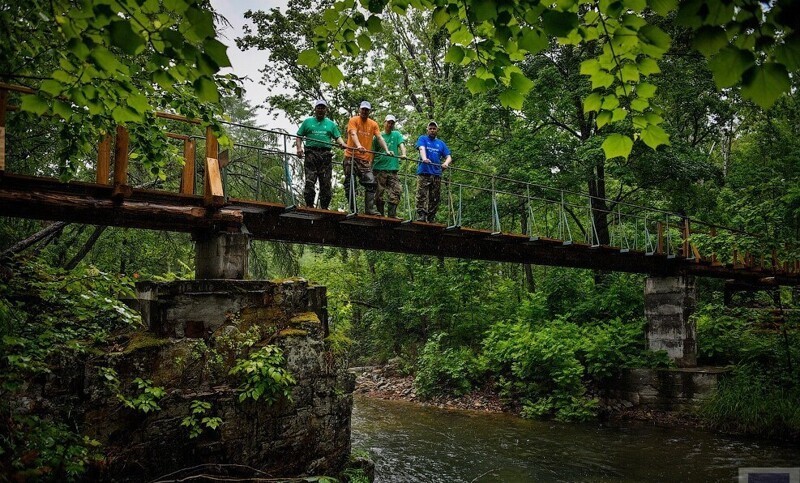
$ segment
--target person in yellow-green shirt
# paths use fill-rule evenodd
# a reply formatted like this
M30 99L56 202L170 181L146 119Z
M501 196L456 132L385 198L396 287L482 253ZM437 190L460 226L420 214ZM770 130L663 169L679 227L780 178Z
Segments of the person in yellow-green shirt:
M404 137L400 131L395 129L396 119L394 115L387 115L384 122L384 128L381 136L385 142L389 151L396 154L390 155L382 151L376 137L372 150L377 152L372 167L377 182L376 197L376 206L381 215L384 215L385 208L387 208L386 215L393 218L397 217L397 207L399 203L402 189L398 174L400 167L400 158L405 159L407 154Z
M332 120L326 117L327 109L327 102L321 99L314 102L314 116L305 119L297 131L296 146L298 158L304 159L305 184L304 189L304 199L306 206L315 207L316 185L319 181L319 200L320 208L327 210L332 198L332 162L333 156L331 150L334 141L342 148L346 147L338 127ZM305 138L305 151L303 144Z

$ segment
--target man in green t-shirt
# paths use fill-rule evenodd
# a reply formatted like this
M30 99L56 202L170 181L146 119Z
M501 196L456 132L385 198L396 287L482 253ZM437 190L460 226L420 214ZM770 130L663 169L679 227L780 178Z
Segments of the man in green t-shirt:
M384 215L385 202L388 202L388 217L397 217L396 213L401 194L401 186L398 175L401 160L395 155L386 154L381 147L376 138L373 142L372 150L377 152L373 164L373 172L377 180L376 203L377 208L381 215ZM400 131L395 130L396 118L392 115L387 115L384 124L384 129L381 135L391 153L400 153L402 159L406 158L405 140Z
M333 121L326 117L327 111L327 102L321 99L314 102L314 116L303 121L297 132L296 144L297 156L304 159L304 169L305 175L304 198L306 206L315 207L316 185L319 180L319 200L320 208L327 210L332 198L332 162L333 156L331 150L334 143L343 148L346 147L339 129ZM305 137L305 152L302 144Z

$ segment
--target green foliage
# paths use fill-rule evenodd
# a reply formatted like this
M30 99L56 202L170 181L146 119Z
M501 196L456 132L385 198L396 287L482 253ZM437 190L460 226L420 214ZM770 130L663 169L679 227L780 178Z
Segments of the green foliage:
M430 338L421 351L417 364L417 371L414 382L414 386L418 395L424 399L440 393L451 393L457 395L464 395L472 389L472 381L476 380L478 375L476 358L469 349L465 347L454 348L442 347L447 334L441 333Z
M144 380L140 378L136 378L132 382L138 392L135 396L126 396L122 390L122 384L117 373L114 369L107 367L101 367L98 371L99 375L106 386L124 406L134 410L140 411L146 414L152 411L157 411L161 409L157 402L167 394L162 387L153 386L151 380Z
M90 466L101 461L104 457L99 451L100 443L86 436L81 436L61 421L46 420L36 416L27 416L13 415L3 426L9 431L0 436L0 459L3 463L3 468L9 472L5 475L24 480L79 481Z
M721 381L717 393L701 408L701 415L715 427L725 431L730 431L782 438L797 438L800 434L800 407L797 403L800 398L800 385L796 376L790 381L772 378L766 375L763 367L745 364L736 367L732 375Z
M140 393L132 399L123 399L123 403L128 407L146 413L153 411L157 411L161 409L157 402L167 394L162 387L153 386L151 380L144 380L140 378L136 378L133 382L136 386Z
M7 416L0 424L0 466L22 478L43 478L63 481L79 479L90 464L101 458L96 452L99 443L76 432L74 423L61 414L51 414L42 418L25 413L17 404L10 404L18 397L25 382L51 373L50 367L56 360L82 353L96 346L102 347L111 331L140 326L139 315L119 301L119 297L133 297L132 282L129 278L113 276L90 267L69 271L53 269L42 263L26 262L3 268L0 278L0 365L0 411ZM149 387L150 393L139 402L152 410L151 403L160 396L157 388ZM105 379L114 378L113 372L101 373Z
M673 44L672 38L662 27L664 22L674 22L691 32L692 40L689 44L710 59L709 66L720 87L742 84L744 96L767 108L790 87L790 73L800 68L800 42L792 26L796 11L787 3L765 6L758 2L741 1L687 2L662 1L642 2L593 2L586 0L545 4L523 0L502 4L477 0L458 3L443 3L430 0L380 0L364 2L337 0L321 16L322 22L313 27L314 37L297 53L304 65L325 73L321 79L335 85L341 81L339 66L342 58L359 56L374 43L365 41L372 34L385 32L388 15L414 15L421 11L450 41L442 60L460 66L478 65L466 72L466 85L472 94L486 93L498 88L498 100L504 106L521 111L534 84L526 81L520 66L527 57L548 48L550 38L561 44L594 51L581 65L581 73L590 79L593 93L583 98L589 106L584 112L596 112L597 128L611 122L621 126L634 114L633 136L628 132L613 133L603 146L607 158L628 157L635 140L640 139L652 149L669 143L669 134L661 127L663 111L654 100L656 88L649 78L660 72L659 64Z
M190 405L191 413L182 419L181 426L188 428L190 439L194 439L201 435L205 429L215 430L222 424L222 419L218 417L207 416L206 414L212 407L211 403L198 400L193 400Z
M294 377L283 367L284 361L282 350L276 346L268 345L250 353L247 359L239 359L230 371L230 375L240 375L243 381L239 388L239 401L243 401L249 398L258 401L262 398L268 404L273 404L281 398L285 397L291 400L291 388L295 383Z

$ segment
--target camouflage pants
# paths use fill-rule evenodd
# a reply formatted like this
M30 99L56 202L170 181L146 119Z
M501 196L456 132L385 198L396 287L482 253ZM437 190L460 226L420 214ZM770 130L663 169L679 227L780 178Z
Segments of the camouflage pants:
M376 202L381 203L386 202L394 204L399 204L402 191L401 185L397 171L374 170L374 173L377 181Z
M417 176L416 206L417 212L417 221L435 222L435 218L440 202L441 180L441 176L429 175L422 174Z
M304 199L306 206L313 207L316 195L316 184L319 182L320 191L319 196L320 207L327 210L332 198L332 163L333 155L330 150L324 150L306 149L304 163L305 178L304 193Z
M351 208L351 211L355 211L355 197L353 196L358 189L354 186L351 187L351 181L358 181L364 187L367 194L374 194L377 186L374 174L371 168L371 161L363 160L359 158L350 158L346 157L344 160L344 185L345 193Z

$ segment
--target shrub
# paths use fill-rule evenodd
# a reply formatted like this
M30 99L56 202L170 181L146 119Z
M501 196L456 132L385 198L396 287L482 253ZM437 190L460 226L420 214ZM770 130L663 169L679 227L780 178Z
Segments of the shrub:
M417 365L417 372L414 383L417 394L423 398L428 398L437 393L451 393L457 395L462 395L472 390L472 382L477 374L477 363L471 350L465 347L453 348L442 348L442 341L448 334L440 333L431 338L425 345L420 354Z

